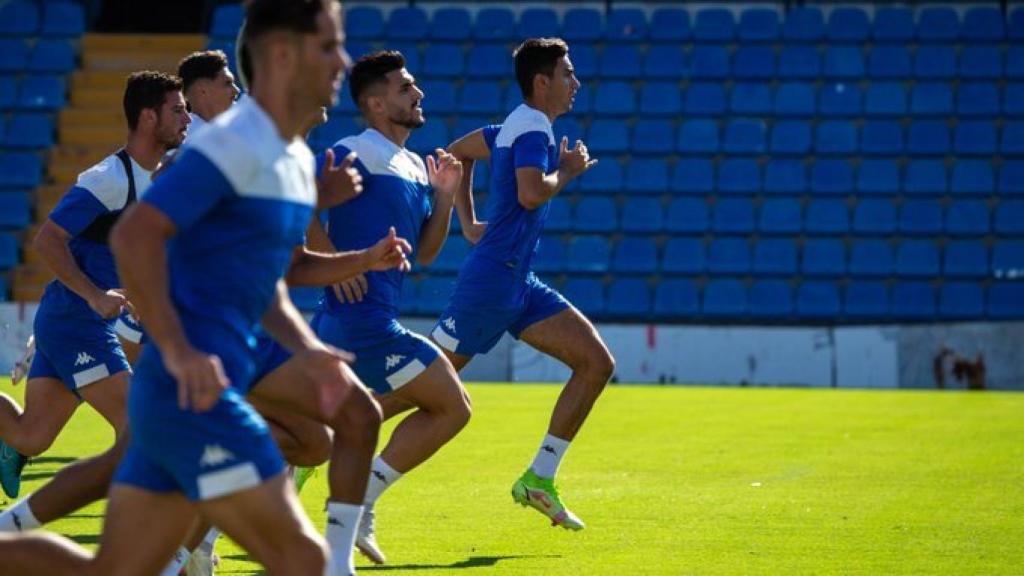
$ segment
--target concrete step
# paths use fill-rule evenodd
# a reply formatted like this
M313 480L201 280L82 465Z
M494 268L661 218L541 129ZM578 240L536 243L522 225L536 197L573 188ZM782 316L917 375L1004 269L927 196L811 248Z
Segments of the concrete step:
M60 133L60 140L62 144L75 145L111 145L116 146L123 143L126 138L126 129L120 126L86 126L82 127L76 127Z
M207 42L207 36L198 34L112 34L90 33L82 37L81 46L82 52L99 51L119 51L132 50L138 52L179 52L186 53L203 49Z
M123 110L123 102L124 87L114 90L91 88L85 88L71 92L71 103L73 107L81 109L88 109L114 112Z
M123 91L127 77L130 71L116 70L76 70L71 77L71 91L74 92L81 89L93 89L118 90Z
M122 111L110 109L83 108L73 107L62 110L59 115L58 128L62 134L65 130L87 127L106 127L117 126L126 127L126 122Z

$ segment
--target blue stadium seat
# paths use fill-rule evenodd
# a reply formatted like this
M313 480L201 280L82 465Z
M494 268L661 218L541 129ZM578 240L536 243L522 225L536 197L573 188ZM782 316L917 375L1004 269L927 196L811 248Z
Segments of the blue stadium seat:
M1024 155L1024 122L1016 121L1008 121L1003 124L1000 145L1000 150L1003 155L1012 156L1019 156Z
M573 114L590 114L593 110L593 98L591 93L590 84L586 83L581 83L576 93L575 99L572 110ZM521 103L521 91L516 87L510 88L508 92L517 94Z
M725 135L723 145L723 151L729 154L754 155L763 153L765 149L765 127L763 122L759 120L737 119L728 122L725 127Z
M902 127L899 122L886 120L869 120L864 123L861 132L861 142L860 149L863 154L870 155L899 156L903 153L904 148Z
M515 15L509 8L501 7L484 7L477 13L473 28L473 37L477 40L502 42L511 41L515 37L516 23Z
M915 115L930 115L945 116L953 113L953 95L948 83L917 83L912 90L910 112Z
M936 312L935 291L931 284L921 281L897 282L892 291L892 307L891 312L894 317L902 319L914 319L925 320L933 318Z
M801 273L806 276L819 277L837 277L846 274L846 251L842 240L836 239L827 239L813 238L805 241L803 248L801 269Z
M911 63L910 54L906 47L895 45L875 45L872 49L869 57L868 74L872 79L902 79L911 75Z
M1024 62L1021 61L1024 59L1024 46L1016 45L1012 45L1007 49L1007 53L1005 72L1005 76L1011 79L1017 79L1024 78Z
M576 204L574 216L574 229L579 232L592 233L609 233L618 229L618 217L615 203L611 198L603 197L586 197Z
M531 7L526 9L521 13L517 26L518 37L521 39L534 38L557 37L560 33L560 27L557 14L553 9L546 7Z
M663 158L633 158L627 166L626 181L626 191L648 194L660 194L667 191L669 182L668 169L668 164Z
M479 128L492 124L490 116L477 116L465 114L460 114L457 118L451 133L453 139L457 139ZM487 164L487 162L475 162L474 168ZM559 120L566 122L575 122L562 116Z
M680 126L676 148L680 152L688 154L716 154L719 150L719 130L717 121L705 119L685 120Z
M1001 168L999 179L999 192L1002 194L1024 194L1024 161L1018 160L1005 160Z
M351 40L375 40L383 36L384 30L384 19L382 11L378 7L368 6L354 6L345 10L345 25L346 37Z
M41 40L36 43L30 58L27 71L31 73L47 73L64 74L76 69L76 55L74 46L65 40Z
M965 12L961 31L963 40L972 41L999 42L1005 37L1005 27L1003 14L997 7L971 7Z
M1024 274L1024 240L1007 240L999 239L993 244L992 261L992 273L998 279L1006 278L1015 279L1020 279Z
M918 80L948 80L954 77L956 73L956 54L952 45L921 45L915 53L914 74Z
M852 319L884 318L888 316L890 311L889 294L884 282L864 281L853 281L846 287L843 310L846 316Z
M500 84L492 81L467 81L460 90L457 103L457 107L460 113L487 115L500 114L503 110L503 97Z
M645 237L625 237L618 242L614 250L611 268L612 272L618 274L626 273L645 274L652 274L656 272L658 267L658 257L657 246L654 239Z
M625 202L622 209L621 230L628 233L658 233L664 228L664 217L660 199L654 198L647 198L629 197Z
M672 233L679 233L702 234L708 230L710 221L707 203L703 199L691 198L677 198L672 201L668 209L665 225L667 230Z
M852 43L863 43L869 38L870 24L867 14L862 8L854 7L839 7L830 12L826 32L827 37L831 42Z
M772 87L765 83L738 82L733 85L730 96L729 110L735 115L758 116L767 116L771 114L773 109ZM648 81L647 85L652 84Z
M783 28L783 39L792 42L817 42L823 39L825 30L823 15L821 10L816 7L794 7L787 12Z
M422 9L417 7L402 6L394 9L390 14L385 29L386 37L392 40L411 40L415 41L425 39L428 34L428 20L426 12ZM428 45L428 53L430 48Z
M817 51L813 46L787 45L782 50L779 57L778 74L780 79L785 80L799 79L810 80L816 79L821 71L821 62Z
M997 234L1011 236L1024 236L1024 201L1018 200L1002 200L997 207L995 215L994 229Z
M941 234L943 230L943 214L942 207L938 201L932 200L907 200L902 205L900 211L899 232L905 235L919 235L932 236Z
M819 122L817 126L815 145L815 151L821 155L847 155L854 154L857 149L857 127L852 123L845 120L839 121L829 121Z
M1024 317L1024 283L1016 282L995 282L990 286L988 294L988 317L995 319L1019 319Z
M741 281L730 279L714 279L705 284L703 297L702 310L705 316L712 318L742 317L746 315L748 308L746 289Z
M727 78L730 73L730 55L726 48L719 45L710 44L708 45L696 45L690 53L690 77L696 80L715 80Z
M834 159L819 159L814 165L812 169L811 184L812 192L819 194L847 194L853 190L853 171L851 166L846 160Z
M514 74L512 55L504 45L497 44L476 44L470 49L466 71L471 78L490 78L495 79L506 78Z
M790 198L783 199L769 199L762 204L760 212L758 230L765 234L780 234L785 235L798 234L802 227L801 207L798 200Z
M42 176L42 162L38 155L30 153L0 153L0 188L33 189L40 184Z
M674 192L707 194L712 192L714 187L714 171L710 160L702 159L683 159L676 163L673 171L671 187Z
M912 10L906 7L880 7L875 12L873 26L873 36L876 42L885 43L903 43L914 39L914 22Z
M623 185L624 177L621 164L613 158L607 158L590 169L582 176L580 183L580 189L585 192L592 192L606 194L615 194L621 192Z
M531 262L533 268L536 272L556 274L565 271L567 266L567 253L565 244L558 236L549 234L542 237L538 245L537 251Z
M0 111L7 110L14 107L16 102L17 90L17 80L15 77L5 76L0 76Z
M818 199L810 202L807 208L805 226L808 233L815 234L840 235L846 234L849 230L849 212L845 202L841 200Z
M984 278L990 273L989 252L982 240L951 240L945 245L943 272L946 277L973 278Z
M446 6L438 9L432 15L430 26L430 39L437 41L464 41L469 39L472 29L471 16L467 8L460 6Z
M995 192L995 179L991 165L988 160L967 160L961 159L954 165L951 180L951 192L955 195L989 195Z
M639 112L644 116L677 116L681 110L682 104L680 91L676 83L660 81L646 81L641 88Z
M649 317L651 306L651 293L650 288L646 281L636 278L617 278L610 285L608 291L607 312L610 316L618 318L643 319Z
M752 203L748 199L724 198L719 200L713 205L712 214L712 232L719 234L746 234L754 232L755 217Z
M652 78L677 79L682 78L688 71L685 55L681 48L676 45L653 45L648 50L644 61L643 72L645 76Z
M796 82L783 82L777 87L775 102L775 114L779 116L812 116L816 110L815 102L816 96L814 86L808 83Z
M628 82L614 81L607 81L600 84L596 89L593 108L594 112L600 115L632 115L637 111L636 94L634 88Z
M606 303L603 285L600 280L588 278L569 278L560 290L569 301L587 315L601 315L605 312Z
M572 206L568 198L561 196L556 196L549 201L549 210L546 222L544 228L546 232L562 232L571 231L573 226L572 217Z
M572 46L571 60L573 64L575 75L582 80L590 79L596 76L598 72L598 59L597 52L594 46L590 44L585 43Z
M907 97L903 84L895 82L873 82L869 87L865 99L865 111L868 116L903 116L907 110Z
M240 4L223 4L214 9L210 31L210 36L217 38L233 38L237 36L245 16L245 8Z
M796 245L791 239L762 238L755 244L754 253L753 273L757 275L791 275L796 273L797 267L797 250Z
M43 7L43 20L40 34L45 37L62 37L79 38L85 31L85 16L83 7L76 2L44 2Z
M639 8L621 8L613 7L608 14L608 20L604 38L609 42L639 42L647 39L647 29L646 14Z
M990 230L990 216L988 208L984 202L973 200L958 200L949 205L946 212L946 221L945 228L947 233L953 236L983 236L988 234Z
M818 281L803 281L797 290L796 312L799 317L810 319L836 319L840 313L840 299L838 285L832 282Z
M983 289L981 284L972 282L945 282L941 288L939 310L940 316L944 318L957 319L981 319L985 313L985 305Z
M742 80L770 80L776 76L776 67L775 52L770 46L741 46L734 55L733 62L733 77Z
M17 265L19 260L18 253L19 252L17 240L10 234L4 233L0 233L0 270L5 270L13 268ZM6 289L4 289L4 299L6 299Z
M425 95L422 105L428 116L435 115L446 115L456 112L456 100L455 87L454 83L445 81L423 81L419 83Z
M469 252L470 246L463 236L459 235L450 235L446 241L437 257L430 266L431 271L451 272L453 273L458 271Z
M969 116L992 117L999 114L1000 106L1000 100L999 91L995 84L982 82L961 82L957 94L957 104L956 113L962 116ZM1008 86L1006 96L1007 100L1012 96L1010 88ZM1009 106L1009 99L1006 104Z
M900 168L895 160L883 159L866 159L861 162L858 172L857 183L857 191L863 194L890 195L900 191Z
M50 148L54 143L54 128L53 123L49 116L44 114L18 114L13 116L7 128L6 133L3 138L3 146L7 148L34 149L41 149Z
M917 36L920 41L927 42L946 42L955 41L959 35L959 20L956 12L950 7L928 7L922 9L919 15L917 30Z
M892 250L887 241L878 239L864 239L852 243L849 267L849 271L853 276L874 277L882 277L889 276L893 269L893 259Z
M810 152L811 142L811 126L808 122L800 121L779 121L774 124L771 135L770 150L773 155L797 155L802 156Z
M659 7L652 12L649 33L650 39L654 42L660 42L677 43L690 38L691 32L689 13L685 9L670 7Z
M427 76L437 78L454 78L464 75L466 71L464 54L461 46L457 44L432 43L427 46L424 58L423 73ZM394 11L404 10L401 8Z
M445 147L451 140L451 135L446 124L440 118L433 121L429 121L420 128L412 132L405 146L416 153L425 154L432 152L439 147Z
M691 116L711 116L724 114L726 107L725 95L722 85L717 83L704 83L696 82L690 84L685 96L684 105L684 114Z
M863 96L860 89L856 84L839 82L826 84L821 88L819 98L819 112L826 116L861 116Z
M16 230L28 227L31 223L31 208L27 194L20 192L0 192L0 229L7 229ZM0 235L7 236L5 233Z
M633 153L644 155L657 154L661 155L671 153L674 147L675 139L672 125L662 120L645 119L637 121L634 127L631 149Z
M737 31L738 40L745 43L766 42L773 42L777 40L779 35L779 15L777 11L767 8L749 8L742 11Z
M750 316L757 318L787 318L793 313L792 290L787 282L780 280L759 280L751 285L749 297Z
M896 210L892 202L886 199L861 199L855 208L852 228L854 233L866 235L885 235L895 232L897 223Z
M990 156L996 153L997 147L996 128L994 124L988 121L977 121L963 120L958 123L955 130L953 151L960 156ZM1005 138L1012 123L1007 123L1004 127L1004 138ZM1021 135L1024 136L1024 130Z
M717 189L720 193L729 194L757 194L760 190L760 169L756 160L731 158L723 161L718 167L717 182Z
M946 170L941 160L911 160L907 165L904 178L904 192L910 194L933 195L941 195L946 193L948 188Z
M625 122L621 120L598 119L591 122L586 142L589 149L592 153L625 153L630 142L629 130Z
M713 274L736 274L743 275L749 273L751 266L751 255L749 246L746 238L716 237L709 246L707 263L709 272Z
M910 126L908 136L908 151L914 156L937 155L947 155L950 150L950 139L949 130L944 120L924 121L914 121Z
M654 313L659 318L677 319L693 317L697 315L699 306L698 290L692 281L683 279L662 279L655 290Z
M1007 32L1008 37L1012 40L1020 40L1024 39L1024 8L1020 7L1016 8L1009 14Z
M960 55L959 73L961 77L975 79L997 79L1003 76L1002 56L998 47L992 46L965 46Z
M604 24L601 12L593 8L571 8L563 14L562 37L571 44L574 42L587 41L591 42L600 39L604 31Z
M939 275L940 265L939 253L934 241L929 239L927 240L904 240L897 249L896 260L896 275L904 277L934 277Z
M0 72L7 73L17 73L25 70L28 65L30 51L27 44L22 39L0 38Z
M865 69L863 55L860 46L831 46L826 50L824 73L827 78L853 80L859 79L865 75Z
M578 235L570 238L568 254L568 271L573 272L604 273L608 271L610 258L610 249L608 241L604 238L599 236Z
M806 168L801 160L795 159L782 159L774 158L769 160L765 168L764 189L765 193L780 194L803 194L807 189L807 181Z
M602 77L607 78L630 79L635 78L637 70L641 69L641 56L637 47L631 44L616 45L612 44L605 47L600 59L599 72Z
M668 240L665 247L661 268L663 272L673 274L702 274L706 269L706 254L703 242L700 238L691 238L673 237Z
M693 38L699 42L727 42L732 41L735 35L735 20L731 11L724 8L705 8L698 11L693 25Z

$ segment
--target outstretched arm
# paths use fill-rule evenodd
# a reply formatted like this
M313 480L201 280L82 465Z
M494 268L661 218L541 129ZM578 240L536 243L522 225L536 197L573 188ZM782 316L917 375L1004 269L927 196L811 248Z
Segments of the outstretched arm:
M432 214L421 232L419 240L419 249L416 260L418 264L428 265L436 258L448 236L454 197L462 179L462 164L452 155L440 149L436 149L437 160L432 156L427 157L428 178L434 191L435 201Z
M473 170L476 162L489 160L490 156L490 149L487 144L484 134L484 128L480 128L460 138L449 146L449 152L462 162L463 168L462 177L458 189L455 194L454 206L462 227L464 237L472 244L476 244L483 235L487 223L478 220L472 193L473 187Z
M568 146L568 139L563 137L560 144L559 166L557 170L549 174L545 174L538 168L531 166L517 167L516 172L517 190L519 202L523 207L532 210L537 209L563 189L567 184L597 163L597 159L591 159L587 149L581 140L577 140L574 148L570 150Z

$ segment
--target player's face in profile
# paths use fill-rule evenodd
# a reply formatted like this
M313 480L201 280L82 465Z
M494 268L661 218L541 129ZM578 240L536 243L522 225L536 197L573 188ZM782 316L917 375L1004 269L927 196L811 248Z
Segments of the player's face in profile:
M411 129L419 128L424 125L425 119L421 104L425 93L415 84L415 78L404 68L387 73L387 88L385 98L389 122Z
M232 104L237 98L240 92L236 84L233 74L225 67L214 79L205 81L209 83L204 87L207 91L210 97L210 101L216 106L215 113L219 114L229 109Z
M343 48L343 38L340 8L335 3L332 8L319 14L317 21L317 32L302 36L301 63L299 73L299 81L308 86L311 98L317 106L333 106L341 87L346 60Z
M567 54L559 59L554 70L551 84L550 97L557 109L564 113L571 111L576 93L580 86L580 83L576 77L572 63Z
M179 90L167 93L164 102L159 111L155 133L159 142L168 148L175 148L181 145L186 135L187 127L191 120L187 110L183 94Z

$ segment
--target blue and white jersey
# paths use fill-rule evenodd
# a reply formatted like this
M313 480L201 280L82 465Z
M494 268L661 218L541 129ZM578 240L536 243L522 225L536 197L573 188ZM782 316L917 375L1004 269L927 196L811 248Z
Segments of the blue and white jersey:
M316 199L313 155L302 139L282 140L273 121L255 100L250 99L219 116L202 131L188 139L179 160L158 179L142 201L155 207L173 222L177 230L168 247L170 293L191 342L211 342L219 332L234 342L224 342L223 336L204 349L236 351L241 344L249 354L254 344L253 334L291 260L293 248L302 244Z
M415 257L422 228L431 215L431 190L425 165L420 156L392 142L376 130L368 129L360 134L342 139L331 148L339 162L354 150L358 155L355 166L362 176L364 192L353 199L327 211L328 234L336 249L342 251L363 249L371 246L387 235L389 227L394 226L398 236L409 240ZM368 291L362 302L351 304L339 301L331 288L326 288L321 302L322 311L342 320L344 345L353 349L371 346L391 337L401 329L397 322L404 272L393 270L366 273Z
M98 288L105 290L119 288L120 284L113 256L107 244L89 240L80 235L101 216L124 209L129 199L129 181L124 165L115 153L80 174L76 183L62 198L50 214L48 218L72 235L68 246L78 266ZM72 313L79 311L93 314L87 303L58 280L54 280L47 287L44 297L47 306L54 307L54 312L61 307ZM131 163L136 195L140 197L150 185L151 174L132 159Z

